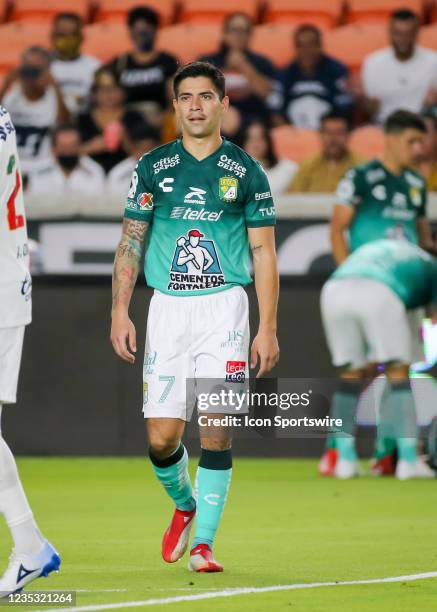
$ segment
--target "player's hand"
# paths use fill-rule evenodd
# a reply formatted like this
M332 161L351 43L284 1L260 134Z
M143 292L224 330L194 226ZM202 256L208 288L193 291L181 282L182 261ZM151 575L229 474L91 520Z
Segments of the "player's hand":
M110 339L116 354L124 360L132 364L135 362L135 354L137 349L136 344L136 332L135 327L128 315L127 311L113 311L112 316L111 334Z
M260 366L256 378L259 378L269 371L275 366L279 359L279 347L277 338L275 333L259 331L252 344L250 356L250 366L252 369L256 367L259 361Z

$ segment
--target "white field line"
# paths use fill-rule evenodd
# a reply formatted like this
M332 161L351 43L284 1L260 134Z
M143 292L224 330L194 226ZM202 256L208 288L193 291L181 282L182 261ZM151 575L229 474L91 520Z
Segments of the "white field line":
M148 599L140 601L132 601L95 605L75 606L77 607L46 608L43 610L34 610L30 612L94 612L124 608L144 607L155 605L163 605L188 601L192 602L202 600L237 596L241 595L316 588L327 587L380 584L404 582L437 578L437 571L431 572L400 576L373 579L336 582L324 582L281 585L275 585L263 587L247 587L235 588L190 595L161 598Z

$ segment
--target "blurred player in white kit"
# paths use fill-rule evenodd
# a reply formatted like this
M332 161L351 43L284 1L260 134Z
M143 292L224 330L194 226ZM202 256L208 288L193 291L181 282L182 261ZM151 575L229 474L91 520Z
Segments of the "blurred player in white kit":
M31 322L31 279L29 271L29 259L21 177L17 151L15 130L7 110L0 106L0 513L4 516L12 537L14 548L7 568L0 580L0 598L19 591L27 584L37 578L58 570L61 560L55 549L40 533L20 481L14 457L1 432L1 416L3 405L15 403L25 327Z

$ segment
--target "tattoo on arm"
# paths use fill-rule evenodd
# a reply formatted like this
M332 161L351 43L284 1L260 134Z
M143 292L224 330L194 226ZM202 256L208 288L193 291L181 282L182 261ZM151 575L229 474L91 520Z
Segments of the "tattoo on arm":
M137 221L129 219L124 219L122 237L118 245L115 258L113 274L112 305L113 309L121 303L128 306L134 289L140 265L146 232L149 224L146 222Z

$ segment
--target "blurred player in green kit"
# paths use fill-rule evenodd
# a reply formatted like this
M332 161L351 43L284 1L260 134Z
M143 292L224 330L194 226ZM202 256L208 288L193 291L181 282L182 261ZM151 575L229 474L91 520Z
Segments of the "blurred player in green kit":
M275 210L267 178L260 164L238 147L220 136L221 119L228 107L224 76L216 67L204 62L195 62L180 68L174 78L174 107L182 133L182 138L153 150L141 158L133 174L125 210L122 237L118 247L114 266L111 340L116 353L128 362L135 361L136 334L128 309L145 248L145 273L148 285L155 289L149 308L143 375L144 391L143 412L147 425L150 458L157 478L176 506L173 517L162 541L162 557L168 564L178 561L188 547L190 530L196 517L196 528L190 551L189 569L198 572L221 572L223 567L212 555L213 542L226 501L232 474L231 439L220 429L201 432L201 454L196 480L196 494L190 481L187 451L181 441L186 421L190 420L194 402L187 395L187 381L213 380L220 384L243 383L249 372L249 338L248 299L243 287L252 281L249 272L249 248L252 252L260 323L250 351L250 366L259 365L258 376L268 372L278 360L279 352L276 336L276 313L279 287L274 238ZM225 415L227 407L219 406L213 412Z
M421 147L426 130L426 126L420 117L413 113L400 110L389 116L385 124L385 148L383 157L357 167L348 172L338 186L336 203L331 224L331 239L334 258L337 265L341 264L349 254L361 246L372 241L384 238L407 240L427 250L433 250L432 234L426 214L426 180L412 169ZM379 434L375 459L375 470L390 471L391 455L396 446L394 440L384 439ZM338 452L334 435L328 437L328 448L319 465L320 472L325 475L334 473ZM409 364L414 361L413 354L418 352L420 311L409 311L409 318L413 337L417 338L413 344ZM378 364L370 354L369 361L359 374L348 374L348 378L363 378L371 379L376 376ZM357 382L356 389L350 391L356 402L363 384ZM334 396L334 402L346 401L341 393ZM342 373L340 379L347 375Z

